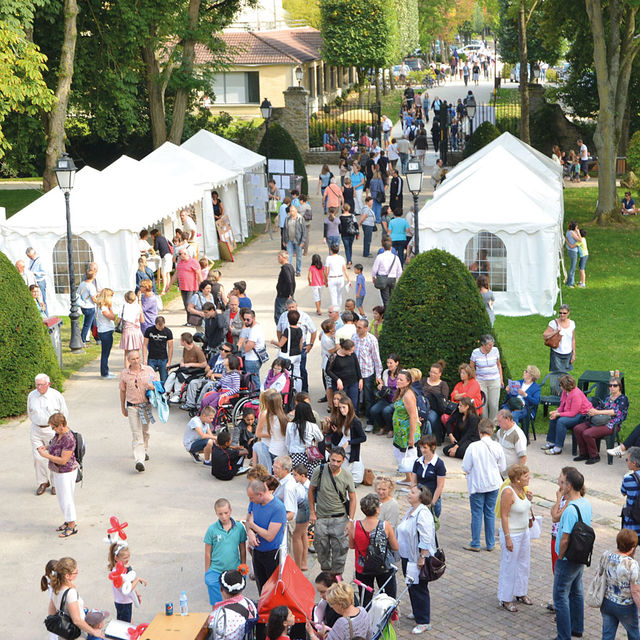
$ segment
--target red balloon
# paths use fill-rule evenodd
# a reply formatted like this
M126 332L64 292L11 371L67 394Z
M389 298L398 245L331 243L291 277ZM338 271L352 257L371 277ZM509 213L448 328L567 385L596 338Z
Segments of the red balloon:
M131 627L128 628L128 632L130 640L138 640L147 628L150 625L146 624L141 624L136 627L137 628Z
M110 522L113 527L107 530L109 534L117 532L118 536L123 540L127 540L127 536L123 529L128 526L127 521L121 524L116 516L110 516Z
M121 561L118 561L113 571L108 574L109 579L111 580L116 588L120 588L123 584L123 580L122 576L126 573L126 569L124 565Z

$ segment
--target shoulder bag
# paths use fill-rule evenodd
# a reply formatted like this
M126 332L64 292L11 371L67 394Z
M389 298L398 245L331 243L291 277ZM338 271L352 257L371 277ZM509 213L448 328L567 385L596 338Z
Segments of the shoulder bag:
M261 364L263 364L268 361L270 357L265 346L260 348L254 348L253 351L257 357Z
M64 609L69 589L66 589L61 600L60 608L55 614L49 615L45 618L44 623L47 630L65 640L74 640L81 635L81 630L72 620L70 615Z
M446 561L445 554L442 548L440 548L438 543L437 534L434 526L434 533L436 545L436 550L435 554L431 554L425 558L425 562L420 571L420 580L431 582L439 579L444 573L446 569Z
M546 338L544 340L544 345L553 349L557 349L562 339L561 333L556 319L556 330Z
M603 602L606 590L606 575L605 571L606 567L606 557L609 553L609 551L605 551L601 556L597 571L584 595L585 603L587 606L595 608L600 608Z
M390 278L388 274L384 275L378 274L375 277L374 287L377 289L384 289L390 286L394 286L396 284L397 278L391 276ZM389 269L389 274L391 270L392 270L396 260L399 258L395 255Z
M329 468L329 476L336 492L345 509L346 517L349 518L350 503L350 499L346 496L342 496L339 491L331 470ZM321 487L323 474L325 469L327 465L323 463L320 468L319 478L318 485L316 492L316 501Z
M121 334L123 330L123 320L122 315L124 311L124 306L122 310L122 311L115 325L114 332L117 333Z

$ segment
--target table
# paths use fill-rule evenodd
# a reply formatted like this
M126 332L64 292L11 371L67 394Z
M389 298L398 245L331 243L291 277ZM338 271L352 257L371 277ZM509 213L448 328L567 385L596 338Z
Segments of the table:
M164 613L157 614L149 626L141 636L141 640L194 640L204 625L210 612L203 613L195 612L186 616L182 616L178 614L168 616Z
M578 388L585 392L594 384L597 384L594 397L595 401L602 400L609 395L608 383L611 377L610 371L587 370L583 372L578 381ZM620 371L619 376L621 383L620 393L625 394L625 381L624 372Z

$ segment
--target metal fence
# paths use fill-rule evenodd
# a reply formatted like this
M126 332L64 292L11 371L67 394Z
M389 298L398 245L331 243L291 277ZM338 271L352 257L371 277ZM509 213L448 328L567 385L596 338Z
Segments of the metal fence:
M311 149L340 150L343 146L359 140L365 135L372 139L380 139L381 127L381 109L379 103L348 102L338 106L326 105L319 110L314 112L310 110L308 118L309 128L309 145Z

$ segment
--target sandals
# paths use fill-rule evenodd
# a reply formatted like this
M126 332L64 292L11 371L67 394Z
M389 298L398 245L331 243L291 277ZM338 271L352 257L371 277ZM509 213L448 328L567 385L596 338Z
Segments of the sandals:
M526 595L522 596L517 596L515 597L516 601L525 605L531 606L533 605L533 601L527 596L529 595Z
M65 538L69 537L78 533L78 529L77 526L72 528L67 527L59 534L59 538Z
M65 522L54 530L57 532L61 532L65 530L68 526L68 522L65 521Z
M515 606L513 602L501 602L501 607L508 611L513 613L518 611L517 607Z

